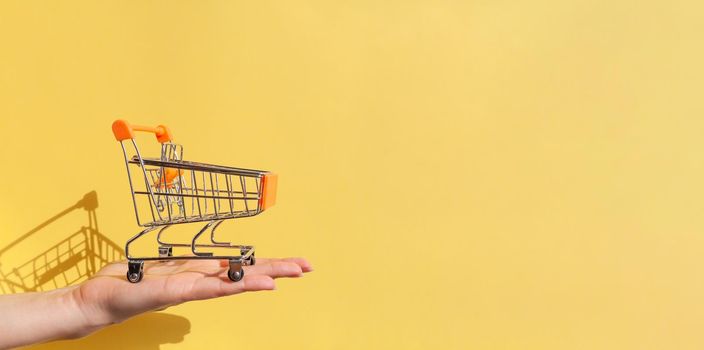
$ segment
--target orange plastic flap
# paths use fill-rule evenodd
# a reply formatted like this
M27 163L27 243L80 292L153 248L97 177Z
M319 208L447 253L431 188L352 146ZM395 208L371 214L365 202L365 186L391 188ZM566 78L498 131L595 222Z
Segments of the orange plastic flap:
M266 209L275 205L276 201L277 184L278 180L278 174L269 173L264 175L262 179L262 194L260 200L260 204L261 210L266 210Z

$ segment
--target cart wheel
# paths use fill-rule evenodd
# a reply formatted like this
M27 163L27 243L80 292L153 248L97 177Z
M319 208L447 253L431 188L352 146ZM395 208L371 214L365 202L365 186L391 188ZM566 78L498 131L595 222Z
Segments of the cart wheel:
M159 257L169 257L173 256L173 247L162 246L158 248Z
M128 281L132 283L136 283L140 282L143 277L143 272L139 271L141 272L136 273L132 273L128 272L127 275L126 273Z
M229 279L235 282L237 282L241 280L243 278L244 274L244 270L240 267L239 270L235 270L231 269L228 270L228 275Z
M252 251L252 254L244 261L247 263L245 264L250 266L255 265L256 262L255 253L256 252ZM240 253L241 255L242 256L246 254L249 250L250 249L241 249ZM251 249L253 250L253 248L249 248Z
M128 261L128 271L126 275L129 282L133 283L137 283L142 280L143 276L143 263L142 261L138 261L134 262L130 261L129 263Z

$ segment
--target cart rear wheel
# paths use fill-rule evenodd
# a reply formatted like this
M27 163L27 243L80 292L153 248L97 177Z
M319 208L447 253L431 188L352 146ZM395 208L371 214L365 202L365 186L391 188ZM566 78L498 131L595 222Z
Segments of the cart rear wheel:
M133 283L137 283L142 280L144 274L143 271L143 261L128 261L128 271L126 275L129 282Z
M228 275L229 279L235 282L237 282L241 280L243 278L244 274L244 270L240 267L239 270L235 270L231 269L228 270Z
M137 283L141 281L143 277L143 272L139 271L141 272L136 273L132 273L128 272L127 275L126 273L128 281L132 283Z

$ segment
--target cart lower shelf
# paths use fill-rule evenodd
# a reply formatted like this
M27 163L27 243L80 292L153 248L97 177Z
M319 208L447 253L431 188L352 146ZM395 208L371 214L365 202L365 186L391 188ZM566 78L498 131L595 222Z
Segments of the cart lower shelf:
M219 255L214 255L211 253L202 252L195 255L173 256L173 246L185 246L183 245L167 245L159 247L159 257L132 257L128 258L128 270L126 276L129 282L134 283L138 283L143 279L144 273L144 261L151 261L182 260L228 260L229 265L228 278L236 283L244 277L244 271L243 266L251 266L256 264L255 249L253 246L218 246L218 248L232 248L241 247L241 255L237 256Z

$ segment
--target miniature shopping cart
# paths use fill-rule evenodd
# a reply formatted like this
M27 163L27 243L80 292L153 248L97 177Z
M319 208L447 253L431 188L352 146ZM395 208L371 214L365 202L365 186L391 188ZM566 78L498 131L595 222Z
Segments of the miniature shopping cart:
M111 127L123 151L137 223L143 230L128 240L125 247L125 255L128 260L127 280L135 284L143 278L144 261L152 260L199 259L229 260L228 277L233 281L240 281L244 275L243 266L256 264L255 247L247 245L237 245L215 239L216 230L225 220L255 216L275 204L276 197L277 175L264 171L192 162L183 160L183 146L171 142L172 136L167 126L150 127L131 125L123 120L116 120ZM174 224L205 223L192 238L189 243L168 242L161 238L165 230ZM134 257L130 255L130 245L142 236L157 229L158 256ZM134 137L135 130L154 133L161 147L160 158L145 158L141 154ZM237 250L238 255L217 255L209 251L202 251L201 248L221 248ZM190 255L174 256L172 247L190 247ZM206 243L199 242L199 238L208 231L210 238ZM126 148L125 143L133 145Z

